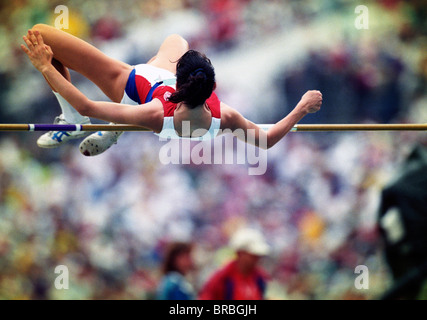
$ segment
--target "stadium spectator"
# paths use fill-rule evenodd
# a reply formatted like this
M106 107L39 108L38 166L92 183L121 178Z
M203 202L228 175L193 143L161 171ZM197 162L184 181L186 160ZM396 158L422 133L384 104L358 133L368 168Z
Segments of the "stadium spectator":
M269 247L261 233L253 229L241 229L231 238L230 245L236 252L236 258L214 273L206 283L202 289L199 298L203 300L260 300L264 299L267 280L267 275L258 265L261 257L269 253Z
M193 288L190 282L185 278L193 269L194 265L192 257L192 244L181 242L171 243L168 249L164 260L163 271L164 275L158 290L158 300L191 300L195 297Z

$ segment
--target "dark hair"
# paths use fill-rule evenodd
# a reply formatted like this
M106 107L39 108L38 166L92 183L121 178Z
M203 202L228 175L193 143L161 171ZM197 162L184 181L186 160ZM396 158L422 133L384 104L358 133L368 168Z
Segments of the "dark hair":
M191 108L197 107L205 102L211 95L215 86L215 72L210 60L203 54L194 50L189 50L178 60L176 77L177 77L176 87L177 91L170 96L169 101L175 103L184 102Z
M175 271L180 272L177 267L176 264L176 258L182 254L186 254L191 252L193 247L192 244L183 242L174 242L168 246L164 260L163 267L163 273L166 274Z

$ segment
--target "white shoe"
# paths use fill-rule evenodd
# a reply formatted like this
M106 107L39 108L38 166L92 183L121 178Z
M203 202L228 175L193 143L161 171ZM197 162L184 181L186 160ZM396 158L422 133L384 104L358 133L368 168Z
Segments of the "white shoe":
M42 148L55 148L68 141L72 139L76 139L84 137L88 135L88 132L68 131L50 131L40 136L37 141L37 145ZM53 124L72 124L65 120L65 119L62 113L61 115L56 117ZM83 121L77 124L91 124L89 117L84 117Z
M119 138L123 133L123 131L99 131L92 134L82 141L79 148L81 153L86 156L95 156L100 154L104 152L109 149L112 145L116 144Z

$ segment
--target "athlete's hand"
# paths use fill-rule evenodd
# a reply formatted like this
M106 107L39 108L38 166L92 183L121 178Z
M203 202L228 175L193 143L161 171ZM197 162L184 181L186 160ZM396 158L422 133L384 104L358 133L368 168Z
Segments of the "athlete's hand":
M23 36L23 38L27 46L27 47L22 44L21 45L22 50L27 54L35 68L37 68L41 73L47 67L51 66L51 62L53 57L53 53L50 47L44 43L43 39L41 35L38 31L33 32L29 29L27 36Z
M302 97L298 105L304 112L309 113L314 113L320 110L322 103L322 94L320 91L314 90L310 90L312 91L307 91Z

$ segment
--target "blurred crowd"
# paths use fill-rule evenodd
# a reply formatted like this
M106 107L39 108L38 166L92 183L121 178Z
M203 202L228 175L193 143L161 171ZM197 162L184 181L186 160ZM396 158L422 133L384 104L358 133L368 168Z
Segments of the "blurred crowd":
M391 279L383 254L376 223L381 190L392 178L413 146L426 138L420 133L292 133L268 152L268 170L264 176L249 176L246 165L161 165L158 156L162 144L154 135L129 132L109 151L99 157L83 158L74 142L55 150L41 150L35 145L36 133L0 133L0 299L154 299L162 278L161 268L168 243L175 241L191 242L195 268L187 278L197 292L216 268L233 258L233 251L228 247L229 239L239 227L248 226L262 231L272 250L261 262L269 275L266 299L373 299L390 287ZM354 29L354 5L345 0L311 1L276 0L88 1L70 1L70 32L89 41L110 55L129 63L142 63L150 58L166 34L176 32L189 39L191 46L206 52L216 66L219 96L258 123L279 121L295 104L306 90L315 88L323 91L325 104L321 112L307 118L306 122L427 122L426 80L427 76L426 8L421 1L389 1L369 2L371 31ZM35 23L54 23L54 7L67 1L22 0L0 3L0 62L0 123L49 123L59 110L50 91L19 51L20 36ZM53 285L57 265L66 265L70 271L69 290L57 290ZM370 290L357 290L354 285L356 265L369 266ZM72 81L92 99L105 99L95 87L76 73ZM289 40L285 45L273 41L284 37ZM278 55L276 63L269 58L274 52ZM267 99L263 93L266 88L271 93ZM226 62L242 60L242 65Z

